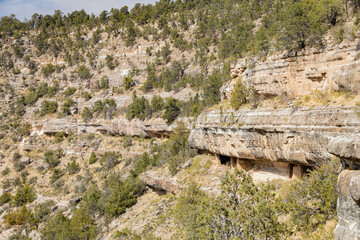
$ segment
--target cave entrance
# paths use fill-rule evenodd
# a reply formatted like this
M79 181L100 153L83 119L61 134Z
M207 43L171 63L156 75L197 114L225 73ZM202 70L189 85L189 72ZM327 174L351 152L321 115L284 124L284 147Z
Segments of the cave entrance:
M219 155L219 157L221 165L229 165L231 160L232 159L228 156L223 155Z
M289 164L288 178L292 178L294 174L294 170L295 164Z

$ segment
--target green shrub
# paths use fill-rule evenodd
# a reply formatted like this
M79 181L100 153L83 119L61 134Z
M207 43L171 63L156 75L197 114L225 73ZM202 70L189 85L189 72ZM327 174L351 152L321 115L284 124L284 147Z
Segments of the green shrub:
M19 172L25 169L25 164L22 162L18 160L16 160L13 165L14 169L18 172Z
M22 235L21 233L17 233L12 235L7 239L10 240L33 240L25 235Z
M24 206L23 207L9 213L5 215L4 219L5 217L4 223L8 224L12 226L17 225L29 225L27 226L32 227L36 226L37 222L37 221L34 217L31 211L29 210Z
M7 168L3 169L1 173L3 177L4 176L7 175L10 171L9 167L5 167Z
M42 231L42 235L41 238L44 239L49 240L51 239L56 240L67 239L71 239L71 237L70 220L63 215L61 211L58 211L55 215L50 218L49 220L45 225Z
M68 87L64 92L64 96L67 97L69 97L75 93L77 89L74 87Z
M143 91L148 92L154 88L155 87L160 87L160 84L158 83L158 79L156 75L156 68L154 63L152 64L148 64L146 69L147 75L147 79L143 85L142 88Z
M89 101L92 97L90 93L84 91L82 95L82 97L86 100L84 101Z
M220 72L215 70L207 79L204 86L203 87L203 100L206 106L211 106L216 104L220 102L221 98L220 93L220 89L223 84L222 76L221 76Z
M84 208L92 215L95 217L96 213L104 214L106 201L106 198L102 192L101 192L96 184L93 184L89 189L84 192L83 197Z
M21 73L20 69L19 69L15 67L14 66L12 73L15 75L19 75Z
M20 175L23 183L25 183L27 180L27 176L30 174L26 171L28 170L25 170L21 172Z
M101 113L104 109L105 105L104 107L105 104L100 100L98 100L94 102L93 111L95 113Z
M179 122L178 126L174 129L174 134L171 135L169 139L162 148L164 152L165 151L168 152L168 157L167 157L169 165L168 166L169 170L172 174L176 174L179 170L181 166L185 163L185 160L189 159L195 156L196 156L196 151L192 149L188 146L188 140L189 134L190 134L188 130L182 122Z
M223 177L221 185L221 194L218 198L208 196L199 189L195 184L191 184L183 193L180 197L176 205L174 213L176 221L185 227L187 233L187 237L191 239L208 239L212 238L219 239L280 239L285 238L291 234L289 226L285 223L279 220L285 213L283 204L280 198L276 197L274 186L268 183L263 183L255 186L250 175L243 171L235 170L235 173L228 173Z
M160 54L165 62L166 63L168 63L170 60L170 56L172 52L170 49L170 47L167 43L165 46L161 48Z
M54 169L52 175L50 179L50 183L53 184L64 175L64 172L62 170L58 169Z
M132 137L130 136L125 136L123 140L123 147L126 148L133 146L132 145Z
M162 118L166 120L166 122L168 125L174 122L181 112L181 101L171 97L167 99L165 104L164 107L165 111L162 117Z
M146 118L151 116L151 108L148 100L143 96L140 98L136 97L134 98L132 103L128 106L126 117L129 120L133 120L131 119L137 118L141 120L145 120Z
M335 159L330 162L325 164L319 168L310 172L300 180L295 182L291 185L290 190L286 198L289 206L292 221L298 230L308 232L314 231L318 227L325 224L329 220L336 218L337 188L337 181L338 175L341 169L339 161Z
M80 65L78 69L77 70L78 75L82 80L89 79L91 78L91 74L89 69L85 67L87 66L84 65Z
M40 98L48 94L48 88L49 88L47 83L41 82L43 83L40 83L38 87L36 89L35 93L38 99L39 98Z
M22 206L28 203L30 203L34 201L36 195L34 190L33 187L27 184L23 185L25 186L20 186L17 190L16 194L15 195L12 199L12 203L16 206Z
M18 45L13 45L12 47L14 54L16 57L21 59L24 55L23 53L24 49Z
M7 203L11 201L11 194L8 192L4 191L2 195L0 197L0 206L5 205L3 204Z
M107 55L105 59L107 67L109 68L107 69L114 70L115 68L115 66L116 68L118 64L117 60L114 60L114 57L111 55Z
M95 44L97 44L101 39L101 31L102 30L98 29L97 30L93 32L92 42Z
M59 149L55 151L46 151L44 154L44 161L48 164L50 168L53 168L57 166L60 162L60 158L61 158L63 154L63 150L61 149Z
M36 95L35 90L31 90L33 91L29 91L25 94L24 99L24 103L29 106L32 106L37 102L38 98L37 93Z
M22 124L16 128L17 133L22 136L29 136L31 133L31 125L29 123L25 123L23 124Z
M135 82L133 80L130 76L126 76L124 79L124 86L125 90L129 90L130 89L134 86L135 86Z
M18 151L14 153L13 156L12 161L15 161L13 162L20 160L22 156Z
M9 179L5 179L2 183L3 190L4 188L5 190L9 188L10 188L11 184L10 180Z
M51 76L51 73L52 75L55 71L55 67L50 63L48 65L47 63L44 67L43 66L41 71L44 76L47 77Z
M54 139L55 143L59 143L63 141L65 136L64 132L57 132L55 135L55 141Z
M110 195L105 206L105 213L112 217L117 217L124 213L125 213L126 209L136 204L137 200L137 196L141 195L144 191L144 186L138 178L134 179L130 178L123 182L118 179L113 178L119 176L110 176L110 178L106 181L110 191Z
M151 104L151 108L153 112L157 112L163 110L164 108L164 104L165 106L164 100L161 96L155 95L152 97Z
M97 162L98 159L97 158L95 153L93 152L92 152L89 158L89 164L95 164L93 163Z
M34 176L29 179L29 184L34 185L37 183L38 177L36 176Z
M41 222L47 222L49 219L51 212L51 207L55 205L56 204L52 201L46 201L46 202L38 204L35 208L34 213L35 218L39 220Z
M81 116L84 121L87 122L92 118L92 111L87 107L85 107L82 112Z
M67 98L63 104L61 108L61 111L66 115L71 115L71 108L74 104L74 102L71 98Z
M74 215L71 220L71 225L72 231L75 236L80 239L96 239L97 233L97 227L95 222L87 212L84 208L79 208L79 209L75 211Z
M53 183L54 188L58 191L64 190L63 191L65 190L63 189L62 189L65 185L66 187L65 182L65 180L64 179L60 179L56 181ZM76 190L76 185L75 188L75 193L77 193Z
M108 89L109 87L109 78L107 76L103 76L100 81L98 88L101 89Z
M232 93L230 101L231 106L236 110L238 110L240 107L241 106L247 102L247 92L248 92L246 87L242 81L243 80L239 79L236 84L233 92Z
M70 175L74 174L80 171L80 168L79 163L78 165L74 159L73 161L70 162L72 163L68 163L67 166L67 170Z
M55 82L53 86L48 87L48 96L52 97L55 96L59 89L59 85L58 82Z
M105 152L103 156L101 157L100 162L104 169L107 174L113 167L115 167L119 162L118 160L121 156L122 155L114 152Z
M42 234L41 238L45 240L51 240L74 239L88 239L86 240L96 239L97 231L96 225L92 217L88 214L84 208L80 208L77 210L75 210L71 219L69 219L60 212L51 217L42 230Z
M145 152L136 160L134 169L131 170L131 175L135 178L145 171L149 165L156 165L157 161L156 155L155 157L151 157L147 152Z
M42 116L49 114L52 114L57 112L58 107L58 103L55 101L50 101L44 100L41 105L40 114Z

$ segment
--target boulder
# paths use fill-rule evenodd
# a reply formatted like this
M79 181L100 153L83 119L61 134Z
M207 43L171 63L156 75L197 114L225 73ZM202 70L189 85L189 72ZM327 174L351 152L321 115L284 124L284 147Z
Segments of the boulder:
M360 134L354 134L352 135L340 136L333 139L329 142L327 149L331 154L333 154L343 160L345 160L352 170L353 169L360 169Z
M339 175L338 184L338 194L339 194L337 207L338 221L335 232L335 240L359 240L360 238L360 179L360 171L346 170Z
M139 176L142 181L149 187L152 189L159 191L163 191L172 193L176 194L178 193L182 190L182 186L181 185L177 183L176 178L161 175L153 171L148 171L144 173L143 173Z
M21 162L26 165L30 164L32 161L33 160L27 157L23 157L20 159L20 163Z

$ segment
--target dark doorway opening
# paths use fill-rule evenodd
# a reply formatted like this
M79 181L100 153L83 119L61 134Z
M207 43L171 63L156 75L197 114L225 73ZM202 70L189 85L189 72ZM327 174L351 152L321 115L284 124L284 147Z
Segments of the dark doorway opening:
M289 170L288 177L291 178L293 177L293 172L295 165L293 164L289 164Z
M223 165L227 165L227 163L230 163L230 157L229 156L219 155L221 165L222 164Z

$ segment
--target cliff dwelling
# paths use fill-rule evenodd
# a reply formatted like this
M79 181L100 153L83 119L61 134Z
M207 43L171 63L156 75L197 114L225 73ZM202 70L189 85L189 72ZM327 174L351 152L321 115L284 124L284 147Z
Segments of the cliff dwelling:
M314 168L313 167L297 164L281 162L261 161L258 160L242 159L219 154L214 154L216 158L217 164L225 166L231 169L238 168L252 173L254 180L264 180L285 179L300 178L310 170Z

